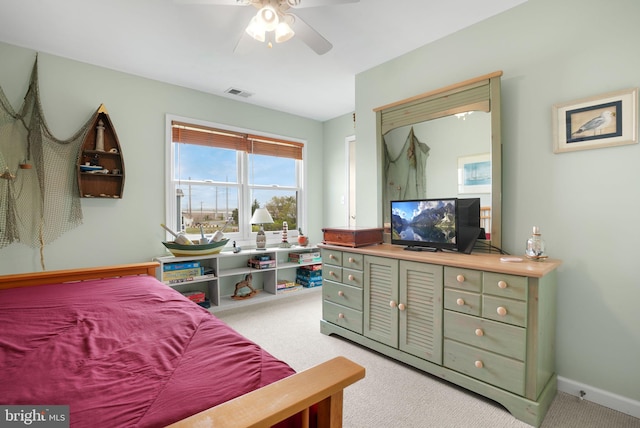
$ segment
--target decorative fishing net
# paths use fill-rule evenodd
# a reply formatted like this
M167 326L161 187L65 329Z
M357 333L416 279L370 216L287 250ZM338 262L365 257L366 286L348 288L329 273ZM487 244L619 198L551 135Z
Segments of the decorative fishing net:
M0 87L0 249L16 241L40 249L41 265L45 271L43 247L82 223L82 212L76 174L76 166L77 153L90 125L91 119L73 136L67 140L59 140L52 135L46 123L39 96L36 58L32 73L29 87L20 111L16 113Z
M420 142L414 134L413 126L406 138L404 144L396 157L392 159L386 139L387 133L383 138L385 154L385 178L386 182L383 191L383 195L385 206L389 206L391 200L399 200L418 199L426 197L426 164L430 149L427 144Z

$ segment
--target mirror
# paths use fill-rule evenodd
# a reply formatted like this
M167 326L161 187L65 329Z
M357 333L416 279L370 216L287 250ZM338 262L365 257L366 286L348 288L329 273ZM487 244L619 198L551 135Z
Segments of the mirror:
M382 151L382 180L383 200L381 208L385 225L390 222L390 200L457 197L462 198L481 198L481 226L485 228L490 247L501 248L501 151L500 128L500 77L503 72L496 72L376 109L379 147Z

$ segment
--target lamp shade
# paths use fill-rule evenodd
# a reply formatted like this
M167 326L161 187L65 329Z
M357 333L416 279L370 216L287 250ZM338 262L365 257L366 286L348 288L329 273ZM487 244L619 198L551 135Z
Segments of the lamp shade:
M266 208L257 208L254 212L250 222L252 223L250 224L265 224L274 223L274 222L270 214Z
M276 43L281 43L286 41L292 38L295 34L287 22L281 21L277 26L275 32L275 39Z
M255 17L258 23L267 31L274 31L277 26L279 22L278 14L274 8L270 5L266 5L260 9Z
M255 16L251 20L249 26L245 29L246 33L256 40L262 42L264 42L266 38L265 35L265 31L264 27L258 21Z

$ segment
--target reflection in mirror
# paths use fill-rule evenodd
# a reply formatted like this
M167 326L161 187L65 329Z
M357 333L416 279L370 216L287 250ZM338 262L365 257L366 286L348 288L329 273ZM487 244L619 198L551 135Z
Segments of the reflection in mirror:
M491 205L490 174L487 182L487 177L477 173L470 173L469 168L483 166L480 162L472 162L486 154L488 162L491 150L491 123L489 113L476 111L465 114L455 115L393 129L383 136L384 146L387 161L385 165L386 193L387 201L423 198L445 198L454 196L465 197L480 197L482 207ZM408 168L411 162L416 163L416 168ZM462 174L466 165L468 174Z
M377 109L378 129L383 158L382 182L383 190L382 217L386 225L390 220L390 201L426 198L480 198L481 210L481 226L485 229L490 245L497 247L501 246L501 168L500 137L500 102L499 79L501 71Z

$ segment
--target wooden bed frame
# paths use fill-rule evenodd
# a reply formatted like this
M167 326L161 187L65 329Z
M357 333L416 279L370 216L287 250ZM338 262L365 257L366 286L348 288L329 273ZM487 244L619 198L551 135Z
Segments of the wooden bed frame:
M308 427L310 408L317 404L318 428L342 428L343 389L365 377L365 368L344 357L337 357L330 360L234 399L172 424L171 427L224 427L228 426L249 427L270 427L283 420L302 412L304 427ZM63 282L75 282L84 280L137 275L146 275L155 276L156 268L160 265L156 262L61 270L0 276L0 289L34 286Z

